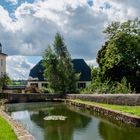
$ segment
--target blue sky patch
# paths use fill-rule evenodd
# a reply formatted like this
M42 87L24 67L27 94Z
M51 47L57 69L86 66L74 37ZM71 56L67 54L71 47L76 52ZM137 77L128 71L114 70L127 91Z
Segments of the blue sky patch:
M23 3L27 2L28 3L32 3L36 0L17 0L17 4L13 4L10 2L7 1L9 0L0 0L0 5L9 12L9 14L10 16L12 12L13 14L17 7L18 7Z
M42 56L26 56L27 60L31 63L35 64L39 62L42 58Z
M93 0L89 0L86 2L90 5L88 6L93 6Z

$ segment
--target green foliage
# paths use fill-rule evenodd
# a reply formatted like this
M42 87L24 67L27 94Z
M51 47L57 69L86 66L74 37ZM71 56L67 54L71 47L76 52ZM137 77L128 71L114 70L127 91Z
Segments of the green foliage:
M41 93L53 93L53 90L50 88L42 87L40 90Z
M111 90L112 86L112 83L110 83L110 80L105 80L107 81L102 82L100 78L97 78L91 85L91 93L105 94L110 93L111 93L112 89Z
M19 86L24 84L20 81L11 81L10 85L16 85Z
M102 103L100 103L88 101L76 99L75 100L71 100L69 101L76 102L88 105L95 105L100 107L104 107L110 109L120 111L124 113L127 113L131 115L135 115L140 117L140 106L130 106L118 105L114 105Z
M140 92L140 85L139 87L140 79L140 20L136 19L132 21L130 20L128 21L123 23L115 22L108 26L104 32L107 36L108 40L106 42L99 51L97 57L97 61L99 65L100 72L100 76L102 80L102 81L106 81L108 79L115 82L121 82L122 78L126 76L127 82L127 86L129 85L128 83L130 83L131 87L137 91L135 92Z
M127 34L139 36L140 34L140 22L138 18L133 19L135 20L129 20L127 21L122 23L118 22L112 22L112 24L107 27L104 31L104 32L107 36L108 40L109 40L116 37L118 34L118 33L122 33L122 32Z
M16 93L21 93L21 90L14 90L11 92Z
M91 68L91 81L95 81L99 76L99 67L96 68L92 67Z
M66 93L75 92L76 90L76 82L78 77L75 73L73 69L73 66L71 58L69 53L67 49L67 46L65 45L63 37L58 33L57 33L54 40L53 44L48 46L48 47L45 51L43 58L43 65L45 68L44 75L47 79L49 82L49 88L50 88L56 93Z
M4 88L11 83L11 80L9 76L7 75L9 74L5 74L1 76L0 79L0 89L2 92Z
M116 93L114 94L124 94L131 93L135 93L135 91L131 89L130 83L128 83L126 78L124 76L121 81L122 82L114 82L110 80L106 79L108 80L102 81L103 80L99 77L96 77L88 87L82 90L81 91L82 94L89 93L105 94L109 94L108 93L112 94Z
M132 91L130 83L127 82L127 79L124 76L123 79L121 80L121 82L116 82L111 86L111 90L110 91L111 93L124 93L124 94L127 94L127 93L135 93L135 91L134 90ZM128 84L127 84L128 83Z
M8 100L3 98L4 99L0 99L0 107L4 105L4 104L8 102Z
M39 89L34 85L32 85L25 88L25 93L40 93ZM19 92L18 91L18 93L19 93Z
M0 118L0 139L3 140L17 140L17 138L13 130L9 124L1 117Z

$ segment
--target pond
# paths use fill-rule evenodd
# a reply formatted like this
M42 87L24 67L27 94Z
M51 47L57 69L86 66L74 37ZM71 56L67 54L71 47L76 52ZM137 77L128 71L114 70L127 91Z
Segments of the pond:
M49 103L30 103L12 104L6 105L6 111L16 120L22 123L27 130L38 140L140 140L140 128L137 128L131 127L122 123L107 119L100 115L94 112L90 112L87 110L81 109L71 106L66 105L63 103L53 103L47 102ZM45 117L50 116L56 116L58 115L65 116L67 120L44 120Z

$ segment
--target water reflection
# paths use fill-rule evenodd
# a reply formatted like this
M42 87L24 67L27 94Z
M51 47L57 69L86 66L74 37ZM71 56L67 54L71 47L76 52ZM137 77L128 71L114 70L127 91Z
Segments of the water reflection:
M93 112L89 112L88 110L83 110L73 107L69 107L63 104L59 103L29 103L27 104L19 104L7 105L7 109L6 109L12 116L14 118L22 123L26 128L31 133L38 139L36 140L140 140L140 129L136 128L131 128L127 126L118 124L116 122L108 121L108 120ZM62 115L68 117L65 121L45 121L43 118L49 115Z
M31 120L35 122L36 124L42 128L44 128L44 132L43 132L45 136L45 139L50 140L73 140L73 135L74 129L79 129L86 128L86 127L91 120L91 118L89 117L85 117L80 114L79 114L76 112L71 111L66 108L66 106L60 105L56 106L55 107L55 108L46 112L43 111L39 111L38 114L32 114L31 116ZM67 116L68 118L64 121L45 121L43 118L47 115L58 115Z
M69 110L65 105L61 104L48 104L42 103L44 104L39 103L38 105L31 104L9 105L7 106L7 110L9 113L10 111L13 118L23 123L26 128L39 140L73 140L73 135L74 131L78 130L83 132L85 130L87 125L90 123L91 119L90 117L87 117L80 114L76 112ZM69 117L64 121L44 121L46 120L42 119L48 115L61 115ZM25 111L20 111L20 110L24 110Z
M117 125L109 123L110 122L105 122L101 121L99 125L99 130L101 137L105 140L113 140L111 139L116 140L140 140L140 129L136 128L134 128L127 126L121 125L123 126L119 127Z

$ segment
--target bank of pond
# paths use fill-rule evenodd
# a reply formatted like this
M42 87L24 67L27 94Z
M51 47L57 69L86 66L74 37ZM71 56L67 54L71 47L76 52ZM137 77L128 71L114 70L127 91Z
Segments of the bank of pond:
M16 135L13 129L12 128L4 118L0 116L0 140L18 140Z
M5 111L10 115L16 120L20 122L37 140L49 140L47 139L54 140L94 140L92 139L99 140L126 140L124 139L131 140L139 140L140 128L138 127L134 127L130 125L126 124L106 116L101 113L82 107L78 107L70 105L71 104L66 104L63 102L60 103L56 102L41 102L37 103L25 103L7 104L5 107ZM61 116L59 115L67 117L66 118L65 120L45 120L44 118L48 116ZM75 102L83 103L88 105L91 103L85 101L75 100ZM96 105L97 106L98 102Z

